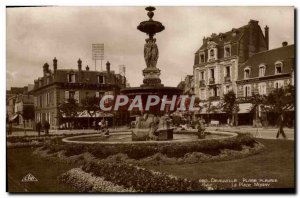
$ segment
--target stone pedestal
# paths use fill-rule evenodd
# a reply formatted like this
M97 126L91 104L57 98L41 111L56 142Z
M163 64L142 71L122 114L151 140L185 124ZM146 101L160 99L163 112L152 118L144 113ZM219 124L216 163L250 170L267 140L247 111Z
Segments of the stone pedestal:
M143 74L144 78L143 83L141 86L142 87L163 87L163 84L161 84L161 79L159 78L160 74L160 70L158 68L154 67L155 68L147 68L143 70Z

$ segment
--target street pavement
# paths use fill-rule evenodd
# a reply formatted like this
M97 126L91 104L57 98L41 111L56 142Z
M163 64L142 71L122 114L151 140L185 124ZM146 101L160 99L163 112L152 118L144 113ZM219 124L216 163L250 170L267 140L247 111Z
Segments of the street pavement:
M278 128L256 128L248 126L229 127L225 127L219 126L221 127L207 127L206 130L209 131L223 131L232 132L245 133L249 133L253 135L253 136L257 138L268 139L276 139ZM294 128L284 128L284 131L288 140L294 140L295 137ZM278 139L282 139L284 138L280 135L280 136Z
M276 135L278 130L278 128L254 128L250 126L241 126L235 127L221 126L219 127L208 127L207 126L206 131L219 131L232 132L245 133L249 133L253 135L253 136L257 138L270 139L276 139ZM65 134L68 135L85 134L96 133L100 133L100 131L96 131L92 129L83 129L79 130L75 129L77 130L50 130L49 134L52 135L61 135ZM286 135L288 140L294 140L294 136L295 136L293 128L284 128L284 131ZM111 128L108 130L111 132L119 132L124 131L128 132L130 130L129 128L124 126L125 127ZM24 131L13 131L12 135L8 135L11 136L23 136L25 135ZM37 135L37 131L28 131L27 130L26 135ZM281 135L279 139L283 139ZM45 133L41 132L42 136Z

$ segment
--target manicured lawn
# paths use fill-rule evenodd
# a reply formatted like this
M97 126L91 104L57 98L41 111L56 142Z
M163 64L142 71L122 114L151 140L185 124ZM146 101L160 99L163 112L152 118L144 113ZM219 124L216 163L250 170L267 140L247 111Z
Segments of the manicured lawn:
M7 184L8 192L67 192L71 192L75 191L68 186L58 182L57 177L64 172L65 172L73 167L64 163L56 163L45 160L32 155L33 149L29 148L19 148L15 149L7 149ZM29 173L30 173L38 179L38 182L21 182L22 178Z
M237 186L233 189L248 189L253 188L257 189L264 188L294 188L294 141L286 140L265 140L259 139L258 140L266 146L266 150L262 153L242 159L232 160L233 161L214 162L198 164L172 165L146 166L148 168L185 178L196 179L207 179L211 181L211 178L224 179L238 179ZM272 183L267 187L254 187L252 182L251 187L242 186L242 185L238 183L244 179L277 179L278 182ZM229 188L233 185L230 183L214 183L222 187Z

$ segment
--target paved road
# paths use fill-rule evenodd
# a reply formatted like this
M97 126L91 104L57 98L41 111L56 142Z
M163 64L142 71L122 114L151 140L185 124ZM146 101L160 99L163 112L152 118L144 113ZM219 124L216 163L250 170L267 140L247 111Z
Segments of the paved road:
M248 126L243 126L239 127L207 127L206 130L209 131L222 131L235 132L250 133L254 136L258 138L269 139L276 139L277 130L279 129L275 128L255 128ZM86 133L86 134L99 132L92 129L88 129L84 130L50 130L50 134L52 135L57 134L79 134ZM285 134L287 135L287 139L294 140L294 129L288 128L284 128ZM109 129L111 133L112 132L129 131L128 127L121 127L117 128ZM25 132L21 131L16 131L18 132L13 132L12 136L23 136ZM33 131L30 131L26 132L26 135L37 135L37 132ZM42 135L45 133L41 133ZM282 139L282 137L279 138Z
M254 136L258 138L269 139L276 139L276 135L278 130L277 128L262 128L244 127L207 127L207 130L227 131L231 132L250 133ZM284 128L284 131L287 137L287 139L294 140L295 132L294 134L294 129L290 128ZM283 139L281 135L279 139Z

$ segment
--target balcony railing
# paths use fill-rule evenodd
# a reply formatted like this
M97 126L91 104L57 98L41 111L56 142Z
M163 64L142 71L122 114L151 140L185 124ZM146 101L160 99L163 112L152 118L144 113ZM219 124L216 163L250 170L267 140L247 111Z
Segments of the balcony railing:
M209 84L215 84L215 79L214 78L210 78L209 80Z
M231 77L229 76L225 76L224 79L225 82L231 82Z
M220 100L220 96L212 96L208 98L211 100Z

